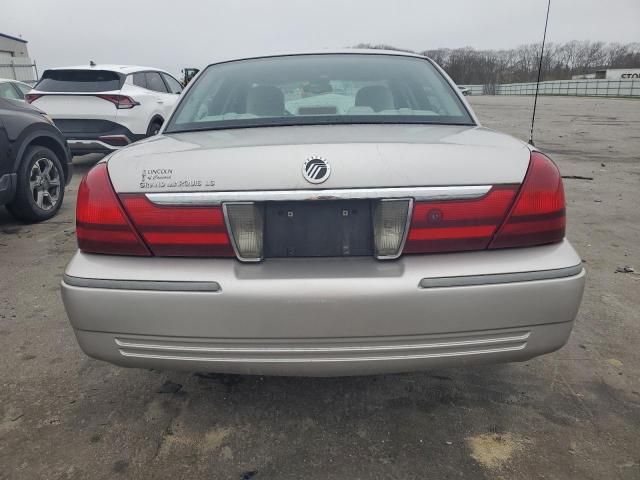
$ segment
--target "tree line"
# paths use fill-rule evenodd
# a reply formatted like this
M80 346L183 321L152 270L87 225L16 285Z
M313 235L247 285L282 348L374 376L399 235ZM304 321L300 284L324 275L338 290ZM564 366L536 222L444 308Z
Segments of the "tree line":
M479 50L469 47L453 49L445 48L425 50L417 53L430 57L446 70L457 84L480 84L489 85L535 81L537 77L541 44L526 44L513 49L497 50ZM542 80L570 79L572 75L589 73L608 68L640 68L640 43L621 44L598 41L579 41L575 40L565 43L546 43L542 65ZM354 48L370 48L409 51L388 45L359 44Z

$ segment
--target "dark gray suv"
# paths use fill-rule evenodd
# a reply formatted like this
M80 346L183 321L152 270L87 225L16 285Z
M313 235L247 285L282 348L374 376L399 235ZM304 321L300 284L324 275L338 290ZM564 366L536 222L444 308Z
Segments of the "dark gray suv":
M64 196L64 191L72 176L71 155L65 138L45 113L33 106L17 101L0 98L0 205L5 205L16 218L28 222L36 222L46 220L54 216L61 206Z

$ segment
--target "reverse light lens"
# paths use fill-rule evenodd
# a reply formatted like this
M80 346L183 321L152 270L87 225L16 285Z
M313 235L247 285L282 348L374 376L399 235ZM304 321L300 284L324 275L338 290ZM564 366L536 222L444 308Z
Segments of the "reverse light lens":
M260 261L263 256L263 209L254 203L225 203L224 208L227 222L238 259L245 261Z
M106 163L99 163L82 179L79 187L76 212L76 233L79 249L85 252L120 255L150 256L149 251L139 237L128 220L114 191L109 178Z
M374 223L373 221L374 234L375 254L378 259L391 259L399 256L407 225L407 220L410 213L412 201L408 199L401 199L399 200L382 200L377 203L374 210Z

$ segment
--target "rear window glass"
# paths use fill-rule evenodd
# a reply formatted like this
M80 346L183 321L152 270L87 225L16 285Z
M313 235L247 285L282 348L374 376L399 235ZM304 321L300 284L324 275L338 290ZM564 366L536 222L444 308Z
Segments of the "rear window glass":
M427 59L393 55L347 54L317 54L253 59L224 63L210 66L201 74L180 103L165 132L253 126L362 123L394 123L473 124L473 120L454 89Z
M124 77L116 72L101 70L48 70L44 72L42 78L35 88L40 91L51 92L99 92L117 90L121 88Z
M0 82L0 97L10 99L21 99L17 92L10 82Z

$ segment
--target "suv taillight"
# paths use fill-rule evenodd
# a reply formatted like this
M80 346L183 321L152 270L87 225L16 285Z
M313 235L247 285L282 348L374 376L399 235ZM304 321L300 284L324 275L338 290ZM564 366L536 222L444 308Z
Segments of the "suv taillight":
M528 171L516 200L507 217L489 247L490 249L514 247L524 247L559 242L564 238L566 221L565 212L565 201L562 178L556 165L547 157L539 152L532 152Z
M30 104L44 95L40 94L26 93L24 99L25 97L25 101Z
M116 106L117 109L130 109L141 104L130 97L124 95L110 94L100 94L96 96L112 103Z
M122 255L150 256L150 252L146 247L126 216L110 182L106 163L100 163L90 170L80 183L78 193L76 213L76 232L79 249L85 252Z

